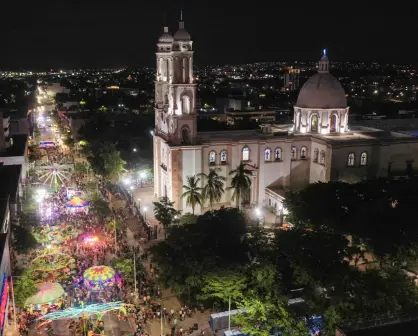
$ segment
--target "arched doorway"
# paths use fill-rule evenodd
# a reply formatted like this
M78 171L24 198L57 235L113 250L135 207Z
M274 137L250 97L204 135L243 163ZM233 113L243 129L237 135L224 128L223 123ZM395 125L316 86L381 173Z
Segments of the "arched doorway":
M330 132L336 132L337 130L337 116L334 114L332 114L330 118Z
M190 134L189 129L185 127L185 128L182 129L181 133L182 139L182 143L184 144L188 144L190 141Z
M311 120L311 124L310 131L313 132L318 132L318 115L314 114L313 116L312 114Z

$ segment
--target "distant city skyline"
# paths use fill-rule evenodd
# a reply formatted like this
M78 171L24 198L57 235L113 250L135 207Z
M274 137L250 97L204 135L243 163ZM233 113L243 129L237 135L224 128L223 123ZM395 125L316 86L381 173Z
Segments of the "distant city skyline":
M147 3L131 0L112 2L61 1L57 2L47 0L39 3L28 2L22 7L20 3L10 2L4 5L2 23L3 41L0 56L0 68L67 68L90 67L131 67L154 66L155 43L165 24L169 25L171 32L176 31L181 9L183 7L185 25L192 37L194 44L196 65L211 64L236 64L282 60L317 60L326 47L331 60L356 60L392 62L396 63L415 62L418 58L418 50L410 46L415 40L411 10L397 14L393 8L376 7L370 13L360 6L351 5L340 8L325 5L305 6L302 1L295 4L247 5L241 1L179 1L157 0Z

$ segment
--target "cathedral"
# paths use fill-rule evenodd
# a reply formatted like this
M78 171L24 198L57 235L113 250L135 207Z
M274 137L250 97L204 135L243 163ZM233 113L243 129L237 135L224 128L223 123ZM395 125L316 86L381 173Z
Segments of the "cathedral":
M193 41L182 20L178 29L172 36L166 26L157 43L155 91L155 129L153 133L154 153L154 196L158 198L164 196L175 202L177 208L186 214L192 210L181 196L188 177L201 173L208 173L211 168L219 168L219 174L226 178L225 187L230 186L231 180L229 173L242 163L253 173L249 204L256 206L271 206L278 216L284 212L283 203L285 192L302 188L310 183L333 181L356 182L363 179L388 176L395 173L407 173L418 166L418 138L404 133L384 131L374 128L349 125L349 111L344 90L339 81L330 74L329 61L325 51L318 65L318 72L305 83L301 89L294 110L293 125L264 125L258 130L203 132L197 132L196 83L193 71ZM232 190L226 189L217 207L235 205L232 199ZM208 209L208 205L194 209L198 214Z

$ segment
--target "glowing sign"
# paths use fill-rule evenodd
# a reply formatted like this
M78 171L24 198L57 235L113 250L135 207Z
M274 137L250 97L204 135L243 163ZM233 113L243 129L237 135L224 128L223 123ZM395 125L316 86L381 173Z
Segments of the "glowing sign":
M107 87L107 89L114 89L118 90L119 88L119 86L116 86L115 85Z
M5 320L7 312L8 295L9 291L9 287L7 279L7 275L5 272L3 275L3 283L1 296L0 311L0 330L3 330Z

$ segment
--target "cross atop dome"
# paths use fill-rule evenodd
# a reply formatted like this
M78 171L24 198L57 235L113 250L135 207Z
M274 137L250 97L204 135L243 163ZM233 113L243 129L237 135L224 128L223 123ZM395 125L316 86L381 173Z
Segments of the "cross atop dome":
M321 73L329 73L329 62L328 58L326 54L327 53L326 49L323 49L323 55L319 62L318 72Z

